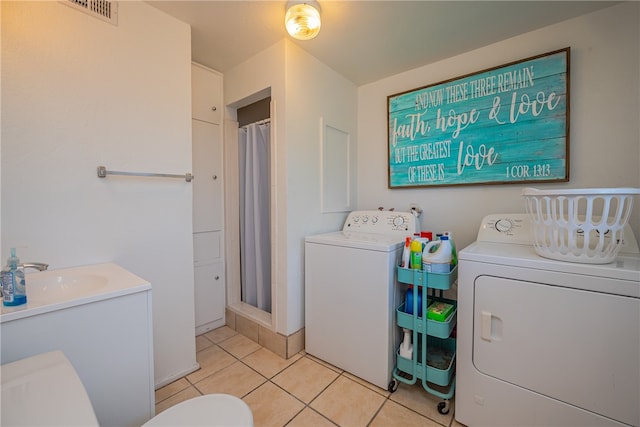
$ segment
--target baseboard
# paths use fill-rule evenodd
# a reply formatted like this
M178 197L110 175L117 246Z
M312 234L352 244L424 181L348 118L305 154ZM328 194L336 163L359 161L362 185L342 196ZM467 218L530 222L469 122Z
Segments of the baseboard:
M154 384L156 390L169 384L201 368L200 367L199 363L195 363L191 368L181 371L170 376Z
M266 327L263 321L253 319L243 315L232 309L226 308L226 325L283 358L287 359L304 350L304 327L290 335L286 336L273 331Z

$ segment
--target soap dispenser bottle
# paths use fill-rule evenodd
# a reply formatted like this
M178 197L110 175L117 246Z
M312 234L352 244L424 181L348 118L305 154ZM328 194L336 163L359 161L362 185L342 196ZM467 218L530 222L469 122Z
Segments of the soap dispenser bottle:
M25 304L27 301L25 281L24 270L19 267L19 260L16 254L15 248L11 248L11 256L8 258L6 267L1 272L1 276L3 299L3 305L8 306L15 306Z

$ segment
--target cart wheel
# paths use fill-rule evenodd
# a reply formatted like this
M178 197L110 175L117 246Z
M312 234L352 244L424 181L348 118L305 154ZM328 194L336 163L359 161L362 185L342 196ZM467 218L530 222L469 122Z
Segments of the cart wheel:
M445 415L449 413L449 401L447 400L444 401L439 403L437 407L439 413L443 415Z
M394 380L391 381L388 386L388 391L392 393L396 391L397 390L399 385L398 381L394 379Z

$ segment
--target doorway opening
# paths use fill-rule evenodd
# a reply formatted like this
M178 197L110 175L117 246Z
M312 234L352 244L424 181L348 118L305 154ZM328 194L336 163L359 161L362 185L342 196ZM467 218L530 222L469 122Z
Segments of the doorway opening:
M267 97L237 110L238 126L238 176L239 216L240 280L240 301L267 313L272 312L271 260L271 179L271 126L270 97Z

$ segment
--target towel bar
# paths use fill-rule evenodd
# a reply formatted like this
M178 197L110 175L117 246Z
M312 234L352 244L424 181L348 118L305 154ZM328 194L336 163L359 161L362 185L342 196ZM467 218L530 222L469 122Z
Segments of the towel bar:
M183 175L177 174L146 173L140 172L135 172L113 171L107 170L105 166L97 166L97 176L100 178L104 178L108 175L136 176L147 177L179 178L183 179L187 182L191 182L194 178L194 177L191 173L187 173Z

